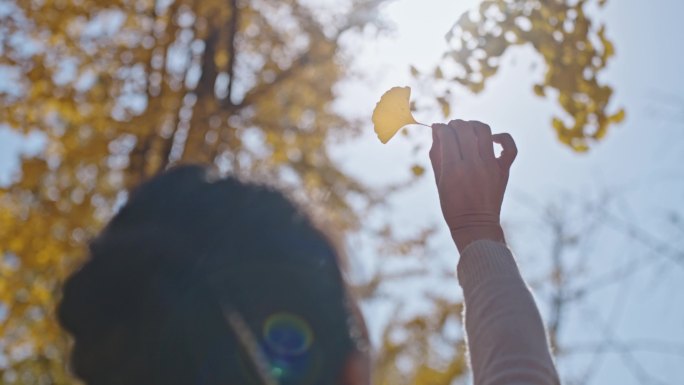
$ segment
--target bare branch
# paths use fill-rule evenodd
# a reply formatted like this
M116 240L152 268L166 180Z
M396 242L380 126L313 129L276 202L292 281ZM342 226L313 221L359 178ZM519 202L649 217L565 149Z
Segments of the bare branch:
M238 0L229 0L231 9L231 16L229 24L228 38L229 42L228 52L229 56L228 67L228 77L229 75L227 94L225 103L229 105L233 105L232 96L234 81L236 57L236 42L239 23L239 11Z

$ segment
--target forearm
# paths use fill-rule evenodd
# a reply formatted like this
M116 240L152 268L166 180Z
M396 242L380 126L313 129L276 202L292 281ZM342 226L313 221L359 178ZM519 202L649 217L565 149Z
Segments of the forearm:
M540 314L532 296L521 276L512 254L504 244L488 240L477 240L472 242L463 250L458 268L459 281L463 289L466 309L465 324L475 385L552 385L560 383L549 350L545 331Z

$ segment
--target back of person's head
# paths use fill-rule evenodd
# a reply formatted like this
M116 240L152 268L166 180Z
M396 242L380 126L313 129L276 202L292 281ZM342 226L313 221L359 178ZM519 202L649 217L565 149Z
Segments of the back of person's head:
M296 206L275 190L230 178L211 180L203 167L185 166L173 169L140 186L97 238L91 242L87 262L67 280L58 310L59 322L75 338L71 362L74 372L89 385L139 384L152 385L204 385L261 384L265 374L280 384L339 384L347 357L357 352L364 340L361 321L356 317L340 272L337 252L331 243Z

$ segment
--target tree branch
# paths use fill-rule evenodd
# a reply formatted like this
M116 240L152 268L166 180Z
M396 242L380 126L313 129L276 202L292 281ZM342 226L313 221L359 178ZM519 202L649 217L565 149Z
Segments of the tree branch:
M231 106L233 105L232 97L232 93L234 85L234 81L236 57L236 44L239 22L239 15L238 0L229 0L231 8L231 16L229 26L228 36L229 42L228 52L229 56L228 69L228 76L229 76L226 100L225 103Z

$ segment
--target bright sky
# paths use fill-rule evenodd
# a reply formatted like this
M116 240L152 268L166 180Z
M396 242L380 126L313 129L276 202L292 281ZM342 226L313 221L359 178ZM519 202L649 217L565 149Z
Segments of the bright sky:
M503 68L482 95L474 96L459 90L454 118L482 120L490 124L495 132L508 131L516 138L520 154L513 169L503 216L509 227L509 235L525 273L532 278L547 266L548 234L539 226L540 210L530 210L521 197L530 196L544 204L554 201L558 207L575 210L575 201L609 192L616 202L609 207L611 213L645 229L658 238L666 239L670 228L664 219L668 210L684 211L680 200L684 195L684 168L680 164L684 143L684 82L684 55L681 51L683 2L679 0L610 0L599 16L607 22L608 35L616 42L617 54L605 78L616 89L615 106L626 106L628 119L622 126L614 127L605 140L585 156L572 153L557 142L549 123L556 104L535 97L531 90L533 82L543 75L543 65L529 48L516 49L505 56ZM394 23L394 33L380 38L371 35L351 43L359 78L339 88L341 110L368 120L364 137L350 145L337 149L336 154L350 172L376 185L408 177L409 166L416 162L428 166L427 155L430 139L428 130L418 127L410 139L399 137L384 147L374 136L370 122L372 109L382 93L393 86L410 85L416 90L420 88L409 76L408 65L429 69L445 50L444 35L463 12L477 4L476 0L398 0L383 9L383 15ZM601 290L568 315L562 341L597 341L606 332L590 313L607 322L616 341L640 342L656 340L684 346L683 267L665 260L656 253L648 254L637 244L608 231L597 233L590 250L572 253L569 258L587 257L588 277L633 260L639 271L620 284ZM561 371L573 374L586 368L589 361L599 362L591 384L676 384L684 377L684 351L661 354L638 352L633 355L654 378L640 378L625 367L630 357L609 353L601 361L588 354L562 364ZM442 230L431 246L438 264L455 267L458 253L444 230L430 168L418 186L392 200L394 222L410 229L423 224L438 224ZM7 132L0 129L0 183L7 181L7 172L16 166L16 158L24 145ZM387 308L365 308L373 326L387 315ZM355 250L353 254L365 261L369 270L375 262L370 250ZM417 141L427 144L417 158L412 157L411 148ZM425 113L417 117L427 123L440 120L441 115ZM460 295L454 281L447 289ZM674 247L684 250L681 242ZM529 69L537 62L536 70ZM537 296L543 302L543 293Z

